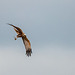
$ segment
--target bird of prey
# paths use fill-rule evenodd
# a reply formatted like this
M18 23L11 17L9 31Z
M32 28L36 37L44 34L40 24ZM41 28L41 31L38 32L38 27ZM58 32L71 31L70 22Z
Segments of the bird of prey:
M31 56L32 51L30 42L26 36L25 32L24 34L23 32L20 28L8 23L8 25L13 26L15 31L16 31L17 35L17 38L16 36L15 40L20 37L22 38L26 51L26 54L28 57Z

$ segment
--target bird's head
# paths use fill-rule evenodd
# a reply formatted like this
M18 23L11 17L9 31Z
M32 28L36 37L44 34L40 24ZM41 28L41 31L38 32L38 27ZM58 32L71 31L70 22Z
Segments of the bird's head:
M26 37L26 34L23 34L23 37Z
M26 36L26 34L23 35Z

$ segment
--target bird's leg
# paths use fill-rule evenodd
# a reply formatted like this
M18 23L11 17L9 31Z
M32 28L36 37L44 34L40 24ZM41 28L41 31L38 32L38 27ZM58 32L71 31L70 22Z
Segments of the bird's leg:
M17 40L17 38L23 37L19 34L13 39Z
M16 41L19 36L18 35L14 38Z
M17 38L22 37L22 36L23 35L19 34L18 33Z
M17 37L13 38L16 40L17 40Z

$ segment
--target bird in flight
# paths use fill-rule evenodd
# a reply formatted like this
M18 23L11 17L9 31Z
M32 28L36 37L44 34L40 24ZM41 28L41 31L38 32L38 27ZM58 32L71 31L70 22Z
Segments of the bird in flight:
M18 38L22 38L26 51L26 54L28 57L31 56L32 51L30 42L27 37L25 33L23 33L23 32L20 28L8 23L8 25L13 26L15 31L16 31L17 35L15 39L16 40Z

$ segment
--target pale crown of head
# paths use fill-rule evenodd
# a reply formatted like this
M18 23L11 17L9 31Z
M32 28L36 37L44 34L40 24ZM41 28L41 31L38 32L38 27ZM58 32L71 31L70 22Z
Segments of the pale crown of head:
M24 34L25 36L27 35L25 34Z

